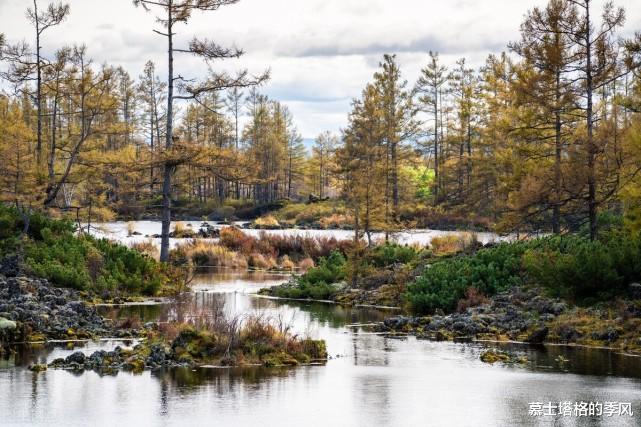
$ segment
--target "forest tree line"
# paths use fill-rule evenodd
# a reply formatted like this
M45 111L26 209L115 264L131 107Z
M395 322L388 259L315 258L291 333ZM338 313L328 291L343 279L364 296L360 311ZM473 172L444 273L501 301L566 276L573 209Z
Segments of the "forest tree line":
M169 43L168 78L150 60L136 77L119 66L93 63L87 46L61 46L50 59L42 54L49 28L63 24L71 9L66 4L51 4L39 10L37 1L26 13L34 35L30 42L10 41L10 35L0 38L4 95L0 95L0 198L23 209L78 209L83 216L138 215L152 209L163 209L163 236L169 232L170 205L190 206L199 211L244 202L266 204L283 199L306 200L311 195L343 199L352 214L355 228L368 235L373 230L393 231L448 214L478 218L503 230L547 230L559 233L587 225L592 236L597 234L600 212L616 212L641 225L641 198L639 170L641 163L641 34L624 41L619 33L625 21L625 11L610 4L598 10L591 0L552 0L544 7L529 11L520 27L520 39L508 44L505 53L489 56L483 66L474 70L463 58L447 67L436 52L430 52L417 82L407 82L394 55L384 55L377 72L352 104L347 124L338 136L326 131L317 137L309 153L287 106L260 93L269 73L253 75L244 69L235 75L213 72L196 83L173 71L173 66L180 67L180 54L196 55L209 64L222 59L239 57L244 52L195 38L186 48L173 46L174 25L184 31L193 12L209 12L236 1L228 0L155 2L140 0L137 5L157 12L161 30L153 30Z
M625 21L625 11L609 3L598 11L591 0L551 0L546 6L528 11L520 28L520 40L510 43L505 53L490 56L479 69L470 68L464 57L450 67L445 66L436 52L431 52L417 82L412 86L404 80L394 56L386 55L373 79L354 102L343 137L344 144L337 153L345 181L345 193L355 215L356 224L367 234L373 229L395 230L406 220L455 212L487 218L500 230L547 231L558 233L587 227L592 238L596 237L601 213L625 214L632 223L639 221L641 110L641 33L626 41L618 34ZM404 167L422 161L433 174L429 194L407 192L407 182L402 180ZM417 195L425 198L417 204Z

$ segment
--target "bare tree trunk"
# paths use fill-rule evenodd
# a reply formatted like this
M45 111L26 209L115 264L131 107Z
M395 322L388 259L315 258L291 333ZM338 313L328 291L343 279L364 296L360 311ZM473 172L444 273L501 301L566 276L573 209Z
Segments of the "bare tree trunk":
M164 165L162 194L161 237L160 262L169 262L169 237L171 221L171 178L175 167L166 161ZM173 142L173 91L174 87L173 64L173 56L172 1L169 1L168 12L168 22L167 26L168 32L168 82L167 105L166 149L170 149Z
M40 23L38 17L38 13L37 0L34 0L34 13L36 29L36 64L37 78L36 85L37 95L36 99L37 109L37 134L36 157L36 163L38 167L41 165L42 139L42 92L41 59L40 50L41 52L40 39Z
M555 93L555 152L554 183L555 189L552 224L553 234L560 234L560 210L561 188L561 163L562 149L561 132L562 126L560 106L561 91L560 82L560 70L556 70Z
M439 144L438 121L438 92L435 84L434 93L434 128L435 132L434 137L434 159L435 181L435 201L439 200L438 199L439 185Z
M593 130L593 87L592 64L592 44L590 28L591 23L589 3L586 3L586 32L585 36L586 40L586 84L587 106L586 110L587 126L587 144L588 166L588 207L589 219L590 237L592 240L596 239L598 231L597 216L596 185L595 156L595 152Z

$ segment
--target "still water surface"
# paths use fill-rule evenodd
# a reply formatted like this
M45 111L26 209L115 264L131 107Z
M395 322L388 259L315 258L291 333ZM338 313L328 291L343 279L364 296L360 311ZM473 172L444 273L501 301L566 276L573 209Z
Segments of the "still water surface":
M604 351L555 347L536 349L516 346L510 349L526 354L531 362L527 367L488 366L477 359L484 347L478 344L437 343L413 338L397 339L374 334L364 326L352 326L381 320L390 313L371 309L352 309L326 304L277 301L258 297L252 293L261 287L281 282L287 277L263 273L212 273L199 275L192 293L172 304L105 308L105 314L114 317L136 315L145 320L185 319L222 305L230 315L256 313L280 317L291 323L295 332L325 339L331 358L326 365L281 369L252 368L240 369L177 369L136 374L126 373L104 376L89 371L82 374L51 370L36 375L25 368L29 363L49 361L74 351L63 347L49 347L25 350L0 363L0 425L105 426L502 426L537 425L595 425L626 426L641 425L641 360ZM588 419L541 417L528 417L528 403L535 401L620 401L633 403L634 417ZM88 353L98 348L112 348L122 342L104 341L77 347ZM570 361L562 365L556 360L561 354Z
M99 237L104 237L115 240L127 245L142 241L150 240L159 246L160 238L147 237L161 234L161 223L157 221L138 221L120 222L99 223L92 225L92 233ZM292 229L272 230L242 229L246 234L257 236L261 233L274 234L286 236L333 237L340 240L352 239L355 232L347 230ZM416 229L395 233L391 236L393 240L401 244L415 244L427 247L434 237L460 234L463 232L422 229ZM485 244L491 242L511 239L516 236L501 236L495 233L487 232L475 232L474 234L479 241ZM203 221L181 221L181 223L190 229L198 231ZM172 248L191 239L170 238L170 244ZM373 240L382 240L385 235L381 233L372 233ZM221 228L226 226L215 222L207 222L215 228ZM129 231L135 231L135 235L129 235ZM206 241L213 241L216 239L200 239ZM241 226L242 221L235 224Z

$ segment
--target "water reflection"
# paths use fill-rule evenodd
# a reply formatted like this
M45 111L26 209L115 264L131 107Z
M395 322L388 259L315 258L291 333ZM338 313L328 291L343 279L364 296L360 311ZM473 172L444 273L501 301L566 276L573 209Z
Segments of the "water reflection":
M488 366L477 360L485 345L422 341L411 337L399 339L373 334L368 328L347 326L381 320L386 314L377 310L345 308L328 304L277 301L253 296L248 290L261 286L256 276L228 275L199 278L199 291L170 305L104 308L105 312L114 317L137 316L144 320L182 319L224 304L228 313L262 313L290 319L296 333L309 334L326 339L332 359L326 365L295 368L193 369L172 369L134 374L122 372L111 376L101 376L93 372L78 374L62 371L49 371L39 374L30 373L25 366L32 361L44 362L70 353L73 349L61 345L24 348L0 362L0 424L31 425L210 425L337 425L398 426L421 425L467 426L566 425L639 425L640 420L641 360L599 350L562 347L535 348L511 345L493 345L525 354L531 362L525 367ZM582 401L633 401L634 418L571 419L533 418L528 416L528 402ZM103 341L78 344L86 353L101 348L113 348L120 341ZM559 354L570 361L562 366L557 362ZM262 277L263 281L282 280L286 278ZM242 287L239 281L253 282ZM219 291L235 287L235 291Z

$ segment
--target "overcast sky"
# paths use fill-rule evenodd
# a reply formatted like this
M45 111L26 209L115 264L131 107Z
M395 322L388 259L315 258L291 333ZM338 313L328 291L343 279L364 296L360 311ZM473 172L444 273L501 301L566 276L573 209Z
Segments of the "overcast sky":
M271 97L288 105L303 136L311 139L324 130L337 131L345 125L350 102L370 79L383 53L396 53L405 76L412 84L427 59L427 51L439 51L445 62L450 64L464 56L471 65L480 65L488 54L501 52L509 41L518 39L518 27L528 9L545 4L544 0L243 0L237 4L194 16L188 27L178 27L178 44L196 36L210 38L224 45L235 45L246 50L246 56L216 66L230 70L245 68L256 73L270 67L273 79L262 89ZM147 60L154 60L162 71L166 66L164 38L153 33L151 28L157 28L153 14L134 7L131 0L68 0L72 15L59 27L50 29L43 40L44 53L49 54L64 44L85 43L96 62L123 66L134 76L138 76ZM33 0L0 0L0 29L10 41L25 39L30 42L33 36L24 13ZM641 29L641 0L619 0L614 3L627 9L627 22L622 35L629 35ZM176 71L186 77L204 76L206 68L193 58L181 56L176 61ZM595 0L595 6L601 7L606 0ZM39 0L39 5L46 6L47 0Z

